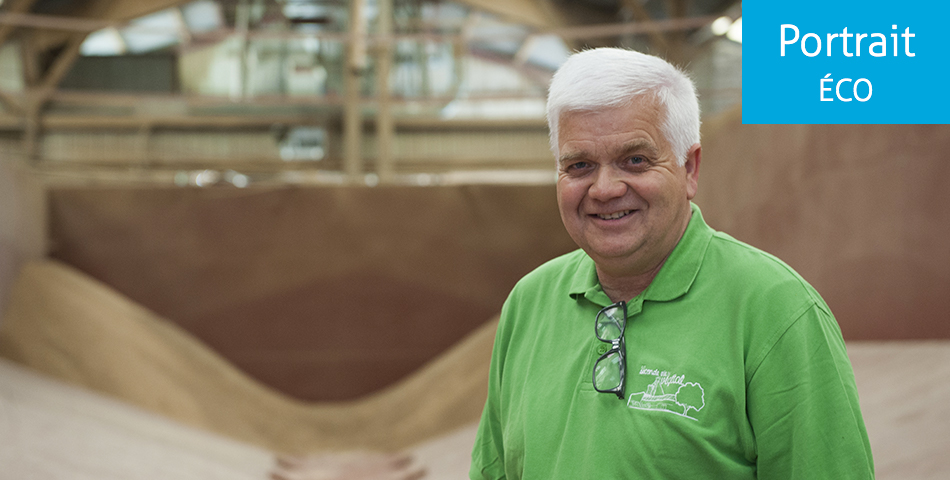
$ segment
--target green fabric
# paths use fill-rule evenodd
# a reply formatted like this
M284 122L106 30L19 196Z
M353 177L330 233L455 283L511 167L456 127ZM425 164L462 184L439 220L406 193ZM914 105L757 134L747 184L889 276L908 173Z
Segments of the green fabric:
M593 361L610 347L594 337L594 318L599 309L611 303L597 281L593 260L579 250L546 263L517 283L504 306L493 351L488 398L478 432L470 474L472 479L779 479L873 479L873 464L851 368L838 325L821 297L799 276L780 260L707 227L696 205L687 231L648 289L629 302L625 337L627 356L625 399L592 390Z

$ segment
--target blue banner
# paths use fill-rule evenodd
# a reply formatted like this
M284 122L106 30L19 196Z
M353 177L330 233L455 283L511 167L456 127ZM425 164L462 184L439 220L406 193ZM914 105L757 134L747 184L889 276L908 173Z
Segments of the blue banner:
M950 15L950 2L912 0L901 2L870 0L823 1L807 0L785 2L746 0L743 5L742 117L745 124L893 124L950 123L950 60L946 22Z

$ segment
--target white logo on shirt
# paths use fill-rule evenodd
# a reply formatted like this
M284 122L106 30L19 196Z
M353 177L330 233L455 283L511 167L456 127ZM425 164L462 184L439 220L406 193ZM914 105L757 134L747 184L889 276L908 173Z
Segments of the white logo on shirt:
M690 416L690 411L698 412L704 408L705 404L703 387L697 382L685 382L685 375L677 375L673 373L641 366L640 375L650 375L655 377L654 382L646 387L645 391L632 393L628 397L627 406L633 409L657 411L672 413L696 421L696 417Z

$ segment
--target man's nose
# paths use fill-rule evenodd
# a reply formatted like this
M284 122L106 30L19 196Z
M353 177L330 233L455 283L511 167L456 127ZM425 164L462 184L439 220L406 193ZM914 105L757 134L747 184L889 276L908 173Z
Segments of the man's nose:
M623 182L622 175L611 166L605 165L598 169L593 183L590 187L588 192L589 196L596 200L605 201L622 196L626 193L627 185Z

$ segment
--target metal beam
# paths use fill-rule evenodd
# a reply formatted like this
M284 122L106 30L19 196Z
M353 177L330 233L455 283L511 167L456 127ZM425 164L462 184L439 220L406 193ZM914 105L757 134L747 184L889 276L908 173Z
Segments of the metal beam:
M376 80L377 100L378 107L376 118L377 152L377 172L382 181L388 182L394 173L394 167L393 148L395 132L391 106L392 105L389 80L393 53L391 44L384 42L377 46ZM393 31L393 0L377 0L378 16L377 15L378 33L383 38L390 36Z
M249 46L248 33L250 29L250 6L247 0L238 0L236 8L235 21L239 46L238 60L239 64L238 68L237 85L232 85L230 98L234 99L245 98L249 96L248 79L248 56Z
M459 2L474 8L492 13L508 20L539 28L548 28L560 25L559 19L553 14L552 9L546 7L543 3L536 0L463 0Z
M38 60L38 56L33 37L29 35L22 35L19 43L20 53L20 57L22 64L23 82L27 89L37 84L41 76L40 67Z
M8 4L8 7L4 16L21 14L28 11L36 0L7 0ZM13 32L17 25L14 24L0 23L0 46L2 46Z
M36 101L35 96L32 92L27 92L26 112L23 118L24 132L21 140L24 155L28 162L32 163L38 157L39 149L40 124L42 120L41 113L41 103Z
M78 31L82 26L82 22L86 23L86 29L98 23L99 27L81 31L89 32L110 26L121 26L133 19L182 4L188 3L188 0L127 0L108 2L87 0L69 2L73 8L62 16L51 18L72 21L74 28L50 27L46 29L37 31L37 46L42 50L48 49L68 41L68 34L63 30ZM61 21L60 25L70 25Z
M104 9L91 9L86 16L99 17L115 21L130 20L170 8L189 3L194 0L135 0L133 1L126 0L109 3Z
M56 90L59 84L79 56L81 45L89 33L70 33L66 39L65 46L35 85L31 83L28 87L24 134L22 139L24 152L28 160L34 160L39 158L39 139L41 135L42 116L49 98ZM93 16L101 13L119 0L96 0L88 4L87 13ZM36 45L31 45L30 56L37 54ZM36 63L35 57L28 60L24 59L24 63L31 61Z
M686 34L682 31L672 31L667 34L670 42L670 50L666 57L673 63L681 63L686 57ZM679 19L686 18L688 9L687 0L667 0L667 5L670 19Z
M79 56L80 52L80 48L87 35L85 34L72 34L62 52L61 51L44 75L37 87L41 99L44 103L58 86L62 79L68 72Z
M298 114L276 115L209 115L178 117L127 116L101 115L68 115L47 113L42 119L41 128L49 131L80 130L95 130L135 131L147 128L153 131L162 128L173 129L228 128L241 129L269 128L275 125L313 125L322 121L322 117ZM394 126L401 131L461 131L482 130L489 131L497 129L506 131L515 130L542 130L547 127L543 119L449 119L405 118L394 121ZM23 130L25 121L22 116L0 113L0 130Z
M29 162L39 158L39 141L41 134L41 128L43 112L50 96L52 95L63 77L78 57L81 44L86 34L74 34L65 48L57 57L48 71L38 84L29 86L26 95L25 127L22 139L24 153Z
M344 83L345 97L343 113L344 161L344 171L354 181L362 174L363 164L360 149L360 142L362 131L360 100L360 81L365 68L366 55L365 48L366 29L363 14L365 0L351 0L349 20L349 41L347 47L347 59L344 71Z
M652 17L643 6L639 0L622 0L623 6L627 8L635 20L639 23L648 23L653 21ZM655 52L666 53L669 49L669 45L665 36L659 31L649 31L648 34Z
M305 97L282 95L260 95L234 102L225 96L165 94L94 92L58 90L47 99L58 104L87 106L138 107L146 103L159 103L164 104L177 103L185 107L242 106L250 108L257 107L301 107L341 106L345 103L343 97L333 95L321 97L317 96ZM391 101L395 104L440 104L452 101L455 97L449 94L422 98L391 95ZM493 93L477 94L466 97L475 100L494 100L536 98L544 98L541 94L516 93ZM376 99L361 96L358 100L363 106L371 105Z
M117 22L101 19L82 18L46 15L17 12L2 12L0 16L0 33L5 29L10 29L18 27L34 29L42 29L57 30L67 32L82 32L86 33L117 25Z
M650 34L697 28L712 23L719 15L706 16L656 20L647 19L633 23L604 23L575 26L561 26L538 28L532 32L536 35L552 34L568 39L585 38L599 38L627 34ZM393 34L386 36L366 33L364 28L362 36L355 37L349 33L321 32L252 31L248 33L248 39L294 39L313 38L347 43L356 42L361 44L365 56L365 48L383 43L390 44L401 41L434 42L465 42L484 38L469 30L462 34L447 34L424 32L418 33ZM35 15L12 17L7 14L0 13L0 26L5 23L29 27L29 25L13 18L31 18L30 22L42 22L45 29L49 29L88 33L102 28L111 27L120 28L126 23L119 21L106 21ZM206 34L194 34L194 41L199 42L222 40L231 37L237 33L236 29L223 28ZM490 39L521 39L523 35L519 33L506 37L492 32Z
M599 38L629 34L649 34L653 32L666 32L695 29L709 24L716 19L718 15L694 17L675 19L654 20L647 22L611 24L559 28L548 32L568 39L581 38Z
M211 115L175 117L93 115L68 115L47 113L38 119L34 128L45 130L117 130L139 131L145 129L152 130L156 128L186 129L201 128L235 128L266 128L275 125L313 125L319 119L311 115ZM0 114L0 129L17 130L25 130L28 126L23 116L19 115Z
M21 115L25 113L23 106L10 95L0 90L0 103L4 108L6 110L14 114Z

